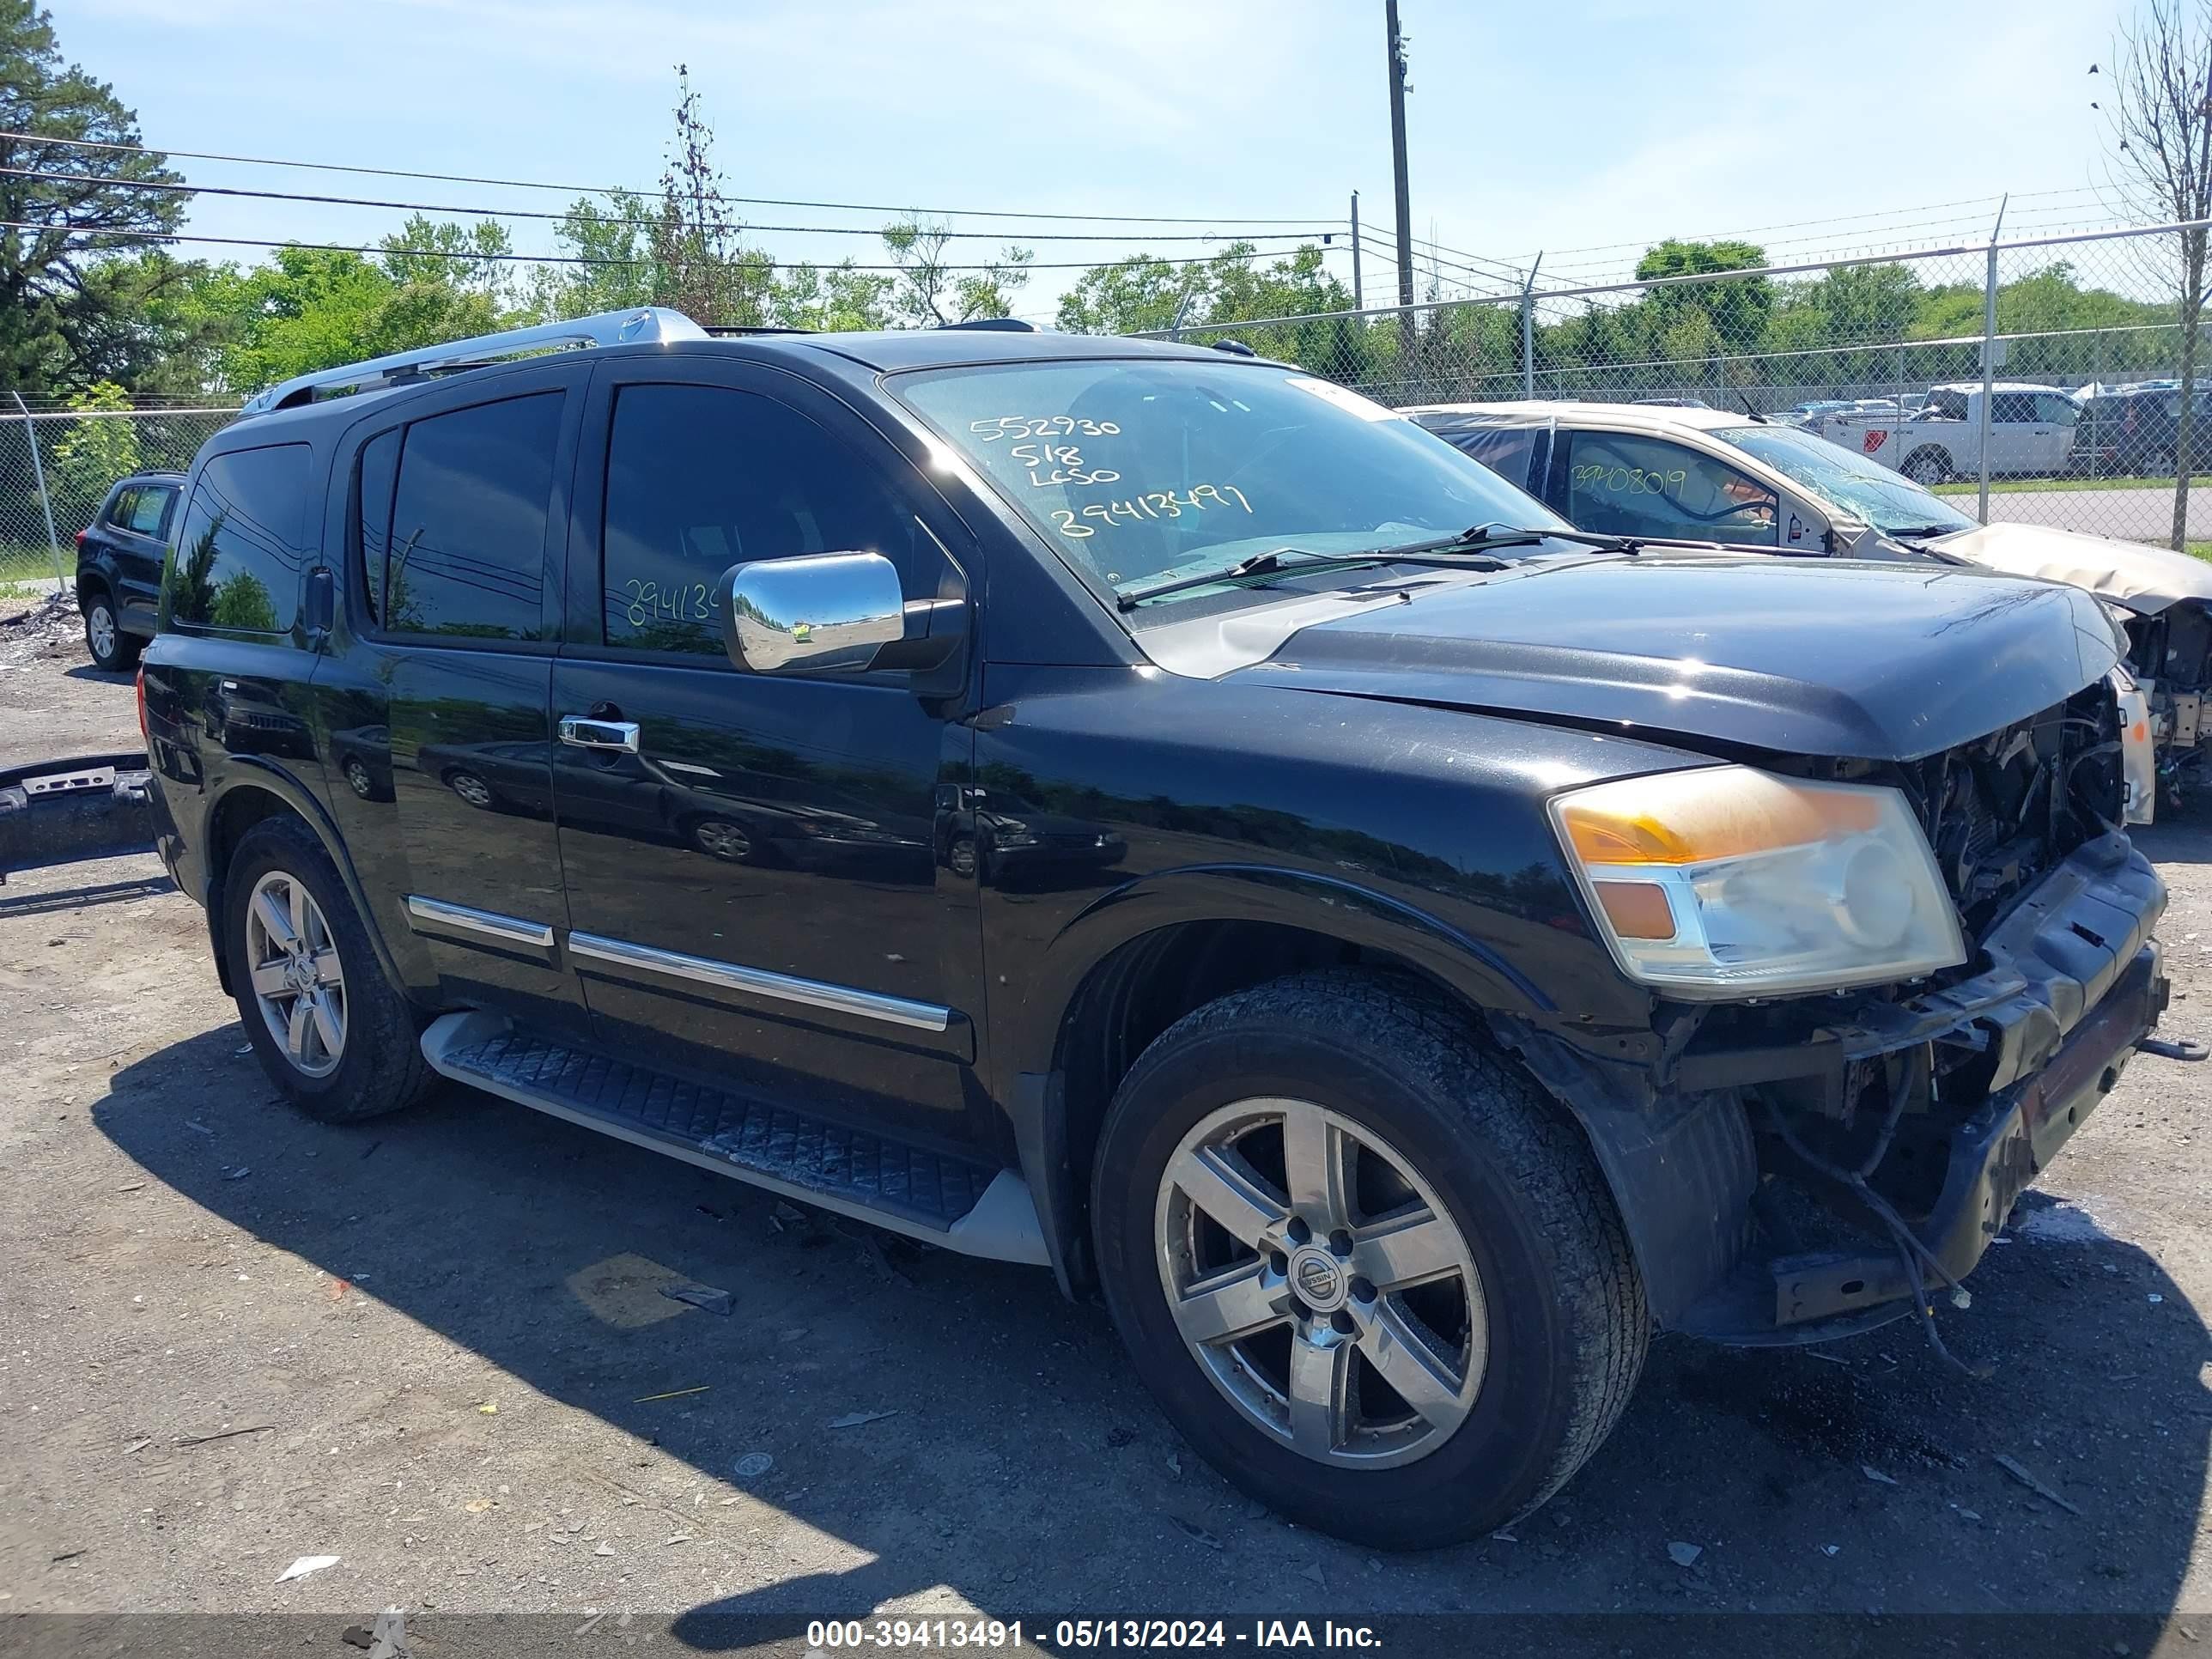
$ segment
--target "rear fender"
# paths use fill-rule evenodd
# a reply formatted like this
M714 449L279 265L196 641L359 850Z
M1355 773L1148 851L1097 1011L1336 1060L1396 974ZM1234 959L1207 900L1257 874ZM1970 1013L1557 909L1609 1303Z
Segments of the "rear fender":
M197 846L211 849L214 829L228 803L241 790L252 789L274 796L312 830L329 855L360 918L388 982L406 996L409 985L381 926L379 912L356 870L335 825L316 795L295 777L260 757L230 755L220 781L205 797ZM220 931L223 882L228 872L209 859L202 901L206 912L211 945L226 991L233 990Z

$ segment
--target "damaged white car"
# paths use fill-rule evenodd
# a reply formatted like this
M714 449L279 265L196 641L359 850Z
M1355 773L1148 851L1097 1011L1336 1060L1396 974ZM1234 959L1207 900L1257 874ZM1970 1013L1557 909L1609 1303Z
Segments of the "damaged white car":
M1534 401L1418 406L1401 410L1588 531L1653 539L1696 541L1796 556L1936 559L2077 586L2101 597L2128 638L2127 666L2144 699L2157 786L2131 792L2130 817L2147 822L2156 797L2176 802L2212 754L2212 720L2203 705L2212 685L2212 563L2156 546L2021 523L1981 524L1921 485L1863 456L1803 429L1737 411L1593 403Z

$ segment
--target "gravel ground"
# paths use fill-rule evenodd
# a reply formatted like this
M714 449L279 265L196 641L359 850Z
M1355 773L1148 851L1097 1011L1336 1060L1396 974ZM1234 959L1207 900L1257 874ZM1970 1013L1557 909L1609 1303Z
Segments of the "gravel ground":
M1431 1554L1383 1559L1273 1520L1194 1459L1136 1386L1100 1309L1065 1304L1045 1273L975 1261L790 1210L746 1188L485 1097L451 1089L409 1115L349 1129L313 1125L279 1104L214 981L200 915L145 855L15 877L0 896L0 1649L10 1615L38 1611L634 1611L691 1629L713 1613L769 1613L787 1630L815 1615L967 1611L1036 1621L1062 1614L1484 1610L2075 1612L2212 1640L2212 1549L2205 1498L2212 1353L2200 1310L2212 1296L2204 1073L2141 1056L1972 1279L1972 1310L1943 1316L1947 1340L1991 1381L1948 1372L1906 1326L1819 1352L1737 1352L1661 1340L1625 1422L1559 1498L1508 1535ZM73 622L46 631L0 621L0 763L136 742L129 683L88 668ZM2177 990L2169 1032L2212 1036L2212 813L2144 835L2174 894L2164 930ZM726 1317L659 1296L677 1279L727 1288ZM339 1564L280 1586L289 1563L318 1554Z

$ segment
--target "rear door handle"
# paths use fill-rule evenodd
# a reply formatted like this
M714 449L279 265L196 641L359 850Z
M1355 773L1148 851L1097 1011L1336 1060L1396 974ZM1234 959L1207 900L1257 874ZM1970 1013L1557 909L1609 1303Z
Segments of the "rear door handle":
M636 754L639 749L640 727L636 723L597 719L582 715L561 716L557 726L560 740L564 744L580 748Z

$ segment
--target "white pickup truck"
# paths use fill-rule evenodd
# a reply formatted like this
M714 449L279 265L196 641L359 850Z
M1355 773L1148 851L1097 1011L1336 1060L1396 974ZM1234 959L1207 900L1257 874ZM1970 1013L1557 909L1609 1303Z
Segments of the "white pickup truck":
M1983 391L1978 381L1933 386L1921 410L1901 420L1880 412L1838 411L1815 419L1809 428L1926 485L1979 476ZM1990 414L1990 471L1992 476L2055 475L2066 471L2080 406L2069 396L2054 386L2000 381L1991 388Z

